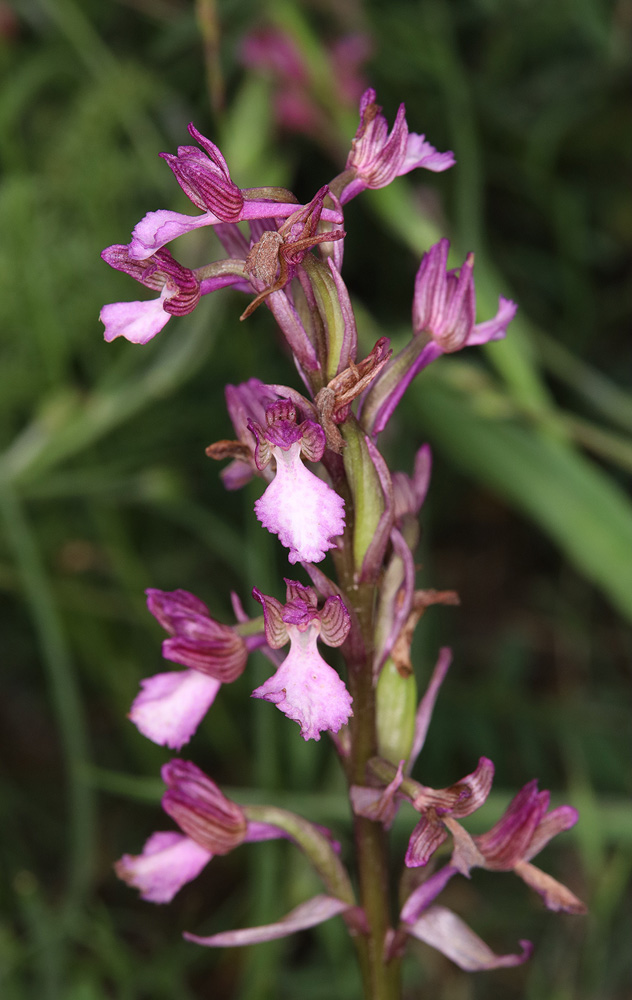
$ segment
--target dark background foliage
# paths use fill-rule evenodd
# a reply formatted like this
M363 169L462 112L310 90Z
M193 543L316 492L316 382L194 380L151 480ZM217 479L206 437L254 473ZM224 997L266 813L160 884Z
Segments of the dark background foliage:
M480 318L491 316L499 292L513 296L521 307L506 344L445 359L419 378L382 443L394 468L410 469L417 445L429 440L435 457L431 494L423 512L420 581L461 592L461 609L436 609L423 620L415 645L415 666L422 686L442 644L456 653L417 772L423 782L441 786L468 772L482 753L497 762L496 788L478 828L495 819L516 789L532 778L581 809L581 824L543 854L543 864L591 905L586 919L548 914L514 877L482 873L451 887L445 898L496 949L509 951L525 936L537 944L532 963L520 969L469 977L421 945L406 967L407 996L612 999L630 997L632 814L630 807L630 619L632 615L632 508L625 494L632 458L628 290L632 236L629 2L486 0L257 4L249 0L18 1L0 4L0 158L0 438L3 697L0 702L2 777L0 976L6 1000L173 999L357 996L358 982L339 920L288 941L216 954L182 942L181 930L207 932L275 919L318 888L302 860L286 845L257 845L217 860L167 908L144 903L112 876L112 860L170 822L160 816L158 768L170 755L142 738L125 718L140 679L161 670L161 631L144 607L144 587L189 588L229 621L231 587L247 600L252 585L276 595L287 564L251 513L257 487L227 496L203 447L230 432L222 387L248 377L294 383L292 367L264 309L241 325L239 296L221 292L145 347L103 343L97 311L104 302L137 297L138 289L98 259L103 246L126 241L136 221L151 208L190 208L157 153L184 143L189 120L220 144L240 185L286 183L304 200L342 167L358 111L338 98L322 46L351 31L367 35L373 50L364 70L391 120L404 99L410 127L456 153L458 167L444 175L411 175L348 206L345 269L365 346L384 333L396 343L408 335L412 281L423 249L447 232L459 254L476 251ZM267 668L257 661L219 700L189 748L194 760L244 801L274 801L332 826L350 854L348 812L327 741L307 746L281 714L248 698ZM309 67L307 90L327 126L309 135L282 130L273 115L280 82L242 66L238 53L245 33L264 22L290 32ZM203 231L182 246L195 264L218 250ZM404 815L393 831L394 855L403 850L411 818Z

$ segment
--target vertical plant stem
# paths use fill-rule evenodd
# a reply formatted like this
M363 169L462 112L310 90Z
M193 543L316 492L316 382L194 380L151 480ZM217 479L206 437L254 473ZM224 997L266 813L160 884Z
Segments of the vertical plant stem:
M386 934L390 926L390 913L387 838L382 825L354 814L354 832L356 847L356 857L361 903L367 917L368 933L358 948L366 1000L397 1000L400 996L399 961L386 962L384 956ZM358 617L365 644L365 652L361 662L348 662L349 687L353 700L354 715L351 721L352 746L349 773L349 783L365 784L366 778L366 766L369 759L377 753L375 705L375 693L372 672L374 585L352 585L346 592L355 595L354 609Z

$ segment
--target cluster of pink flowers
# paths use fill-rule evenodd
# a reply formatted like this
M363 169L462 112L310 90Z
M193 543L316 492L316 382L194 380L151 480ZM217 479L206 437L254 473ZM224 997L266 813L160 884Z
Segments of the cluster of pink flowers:
M254 513L309 576L310 585L286 578L284 600L252 590L263 611L250 617L233 594L234 625L215 622L203 601L186 591L148 590L148 608L168 633L162 655L183 668L145 679L129 713L132 721L151 741L179 750L187 744L223 687L244 674L251 650L262 650L275 670L253 693L296 722L305 741L330 733L348 777L355 819L390 825L402 800L409 800L420 815L403 861L410 868L424 868L449 836L454 841L450 861L413 889L383 944L385 962L401 954L409 935L428 942L468 970L522 963L531 949L523 941L520 953L496 956L455 914L433 902L451 878L477 867L514 872L541 894L548 908L579 912L584 907L572 893L529 863L551 837L575 824L576 812L566 805L548 813L548 795L529 782L488 834L472 838L458 822L484 803L492 785L493 763L482 757L475 771L447 789L429 789L411 778L450 659L445 649L408 730L394 721L411 690L410 645L415 625L428 604L457 601L455 594L415 590L414 550L418 539L417 521L430 478L429 447L419 449L413 476L390 472L376 442L413 379L438 356L504 336L517 306L501 296L496 316L477 324L472 254L458 268L447 269L449 242L443 239L423 255L414 285L411 339L396 355L383 337L365 357L358 356L358 337L349 295L343 280L344 206L366 188L381 188L418 167L440 173L455 164L452 152L439 152L421 135L409 132L403 104L390 131L372 88L361 96L359 124L343 171L303 206L288 189L238 188L218 147L189 125L195 143L162 156L200 215L186 215L165 210L151 212L135 227L130 244L106 248L103 259L158 294L154 299L105 305L101 314L108 342L120 336L140 345L149 341L174 317L193 311L203 296L229 286L251 297L241 319L263 303L272 313L293 354L302 387L263 383L254 377L226 389L226 403L236 436L208 447L211 458L231 460L221 474L227 489L238 489L254 476L265 482ZM139 856L124 855L116 872L153 902L166 902L217 854L225 854L245 842L284 836L298 844L324 880L328 894L315 897L274 925L191 939L210 946L243 944L278 937L341 913L354 934L371 934L371 915L357 900L330 833L275 807L237 807L192 763L174 759L163 768L163 807L182 831L154 833ZM214 227L227 256L193 269L181 266L166 245L205 225ZM358 772L357 735L368 722L375 728L363 744L373 749ZM347 663L347 681L319 652L318 639ZM317 566L331 553L333 576Z

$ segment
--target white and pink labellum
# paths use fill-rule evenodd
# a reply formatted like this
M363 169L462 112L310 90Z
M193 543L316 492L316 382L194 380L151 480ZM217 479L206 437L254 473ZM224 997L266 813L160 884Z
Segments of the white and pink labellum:
M319 740L322 730L337 733L352 715L352 699L339 675L321 656L317 648L318 638L330 646L338 646L343 643L350 629L349 615L340 597L329 597L319 612L314 590L293 581L287 581L286 604L253 590L254 597L263 605L267 643L273 648L279 648L289 641L291 650L274 675L253 692L253 696L272 702L289 718L298 722L304 739Z
M264 527L278 536L281 543L289 549L289 562L319 562L324 558L327 551L335 546L335 537L342 534L345 524L344 501L334 490L305 467L302 460L319 461L325 450L325 435L321 426L312 420L305 420L298 425L295 406L287 399L269 405L266 410L266 428L252 421L248 425L258 441L254 460L261 471L273 457L276 461L276 475L255 506L255 512Z

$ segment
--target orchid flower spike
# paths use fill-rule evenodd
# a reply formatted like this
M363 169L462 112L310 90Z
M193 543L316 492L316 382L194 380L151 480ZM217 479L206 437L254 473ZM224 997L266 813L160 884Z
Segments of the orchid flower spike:
M254 588L253 595L263 606L267 644L275 650L290 642L290 651L274 675L253 692L253 696L272 702L289 718L298 722L304 739L319 740L321 730L337 733L352 715L352 699L338 673L321 658L316 645L319 637L329 646L339 646L345 641L351 625L348 611L339 596L328 597L322 609L318 610L315 590L287 579L286 602L284 606L273 597L265 596Z
M278 537L282 544L289 548L289 561L320 562L335 543L332 539L344 531L344 501L332 488L304 467L301 455L314 462L321 460L325 447L325 434L321 426L312 420L305 420L298 425L295 405L288 400L280 400L266 407L266 428L251 420L248 425L256 438L255 463L261 472L273 457L276 462L276 476L262 496L255 504L255 511L263 526Z

